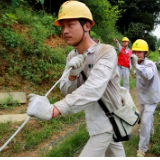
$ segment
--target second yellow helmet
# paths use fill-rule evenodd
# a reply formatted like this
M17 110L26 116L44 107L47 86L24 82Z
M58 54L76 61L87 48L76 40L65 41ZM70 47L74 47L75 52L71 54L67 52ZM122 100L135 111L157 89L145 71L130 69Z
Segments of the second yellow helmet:
M61 26L60 20L67 19L71 19L84 18L90 20L91 24L92 27L95 23L94 23L91 11L89 9L84 3L76 1L67 1L65 2L61 5L61 6L59 10L58 17L58 18L55 22L54 20L54 25L59 26Z
M138 39L133 43L132 47L132 51L145 51L149 52L149 48L148 44L145 40L139 39Z

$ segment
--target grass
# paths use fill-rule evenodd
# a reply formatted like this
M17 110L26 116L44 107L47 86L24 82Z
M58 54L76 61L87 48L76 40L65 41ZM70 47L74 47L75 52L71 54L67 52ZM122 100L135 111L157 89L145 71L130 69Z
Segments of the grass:
M0 123L0 139L2 140L3 135L10 131L11 123L12 125L11 121L9 121L5 123Z
M10 96L2 100L0 100L0 108L5 109L12 109L16 106L19 106L21 104L17 101L19 100L13 100L13 96L11 94Z
M89 135L87 131L86 130L85 125L81 125L79 128L79 130L68 138L64 139L61 143L59 143L55 146L54 147L51 151L47 153L46 157L72 157L77 151L78 150L85 145L89 138Z
M15 9L13 7L5 5L2 0L0 15L0 39L1 43L0 52L2 56L3 61L7 61L8 65L5 69L5 73L4 77L8 82L12 81L13 77L17 77L19 76L26 80L28 80L36 84L40 85L43 83L51 83L61 76L65 66L66 61L66 57L69 52L75 48L71 46L68 46L64 43L60 44L54 42L55 44L54 48L47 46L45 42L49 37L53 37L56 35L60 35L61 28L53 25L53 22L56 16L51 15L46 13L43 17L36 12L26 6L21 6ZM16 25L18 28L20 29L16 29ZM17 82L15 85L19 85Z
M157 154L158 154L159 157L160 155L160 132L159 128L160 122L160 102L157 106L157 107L154 113L154 128L155 130L154 135L151 136L151 141L153 144L149 150L148 152L150 153Z
M123 143L124 148L126 156L127 157L136 157L136 153L138 148L139 136L140 135L133 135L132 133L130 141L127 141Z
M151 146L147 152L147 154L150 153L155 157L159 157L160 155L160 140L159 142L160 136L160 132L159 128L160 120L160 102L157 106L157 107L154 113L154 127L155 131L153 136L152 134L150 140ZM138 148L139 139L139 135L135 134L133 136L132 134L131 140L123 143L123 144L126 154L127 157L136 157L136 152Z
M136 85L136 78L133 72L134 72L133 67L130 72L129 79L129 83L130 89L134 88ZM123 79L122 77L120 84L122 87L123 85Z
M8 144L10 148L10 151L9 151L7 156L10 156L12 152L14 153L18 153L24 150L29 150L34 149L38 146L37 145L44 141L48 140L53 134L56 134L58 137L58 133L62 131L65 128L70 125L73 125L77 123L81 123L84 122L84 112L82 111L76 114L71 114L65 117L60 116L49 121L45 121L37 120L32 125L30 124L26 124L23 128L13 140ZM9 122L5 123L0 123L0 140L1 138L0 144L2 144L3 145L13 134L18 129L14 127L16 126L20 126L22 124L20 123L14 123ZM16 146L15 144L16 142Z

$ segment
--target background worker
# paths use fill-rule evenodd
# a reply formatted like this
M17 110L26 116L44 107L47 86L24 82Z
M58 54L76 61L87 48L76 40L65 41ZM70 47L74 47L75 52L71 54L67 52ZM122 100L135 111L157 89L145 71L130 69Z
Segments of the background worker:
M159 52L159 56L160 54L160 46L158 50Z
M147 152L150 139L150 134L154 133L153 123L154 117L153 119L153 114L155 110L157 105L160 101L160 84L159 77L156 65L153 61L147 59L147 55L149 51L149 48L147 42L141 39L137 39L133 44L132 47L132 51L133 53L131 57L131 62L136 74L136 85L138 93L139 101L141 112L141 123L140 136L139 147L137 153L137 157L141 157L145 156L145 152Z
M116 48L117 48L119 52L118 59L118 68L120 76L120 78L121 80L123 76L123 87L124 87L129 91L130 91L129 82L129 77L131 66L129 56L131 56L132 52L130 48L129 50L128 44L129 46L129 39L127 37L123 37L122 42L122 47L119 42L116 38L114 39Z
M117 55L115 49L111 45L102 44L97 40L98 44L91 38L89 33L91 28L94 24L93 18L91 13L88 7L83 3L76 1L65 1L60 8L58 18L54 23L57 27L58 26L62 27L62 33L68 45L76 46L74 50L69 53L67 57L67 61L65 70L63 74L71 67L73 68L68 75L64 77L60 84L60 89L63 94L66 95L65 98L59 101L54 104L50 104L46 97L33 94L30 94L29 97L30 103L27 111L28 115L36 117L43 120L49 120L59 115L65 116L71 113L76 113L80 111L85 110L87 130L89 133L90 137L80 156L85 157L100 157L107 156L111 156L124 157L125 155L124 149L121 142L117 143L113 141L113 128L108 118L100 106L97 101L100 99L102 99L104 103L110 111L113 111L123 106L122 105L120 94L120 87L119 83L120 79L116 62L117 62ZM88 79L84 82L81 72L82 70Z

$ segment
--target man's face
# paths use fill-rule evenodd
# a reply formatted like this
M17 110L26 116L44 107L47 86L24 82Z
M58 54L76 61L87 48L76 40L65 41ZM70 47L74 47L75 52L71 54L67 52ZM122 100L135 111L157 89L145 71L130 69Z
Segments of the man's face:
M138 58L138 62L141 62L143 58L144 59L145 58L144 55L144 51L132 51L132 53L136 55L139 59ZM148 55L146 54L145 54L146 57Z
M77 44L82 39L83 33L83 29L81 25L77 19L67 19L62 21L61 20L62 28L62 34L68 45L73 45L73 46Z
M127 41L122 41L122 46L124 47L128 47L129 42Z

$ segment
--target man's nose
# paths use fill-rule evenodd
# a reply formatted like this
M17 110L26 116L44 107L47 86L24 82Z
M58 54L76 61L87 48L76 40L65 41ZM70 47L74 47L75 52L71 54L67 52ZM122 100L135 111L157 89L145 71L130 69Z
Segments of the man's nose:
M68 27L64 26L62 30L62 32L65 33L63 34L68 33Z

